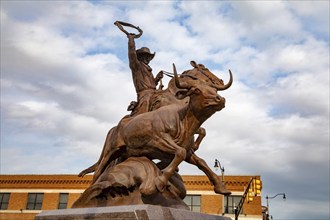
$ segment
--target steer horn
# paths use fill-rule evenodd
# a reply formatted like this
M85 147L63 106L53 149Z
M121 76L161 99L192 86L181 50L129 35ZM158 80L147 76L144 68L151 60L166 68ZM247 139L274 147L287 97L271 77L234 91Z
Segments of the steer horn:
M189 87L189 85L187 83L183 82L180 83L177 73L176 67L174 63L173 64L173 70L175 82L176 87L180 89L188 89Z
M225 90L227 89L232 85L233 79L231 70L229 68L229 73L230 77L229 82L225 85L214 85L214 86L216 89L222 91L220 90Z

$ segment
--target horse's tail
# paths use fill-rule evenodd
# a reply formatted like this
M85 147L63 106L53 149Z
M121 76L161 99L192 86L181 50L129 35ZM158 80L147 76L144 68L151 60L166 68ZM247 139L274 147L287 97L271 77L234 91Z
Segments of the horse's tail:
M116 127L116 126L112 128L111 128L108 133L106 139L100 156L98 161L94 164L86 169L82 171L78 174L79 177L83 177L85 175L89 173L95 172L95 171L99 165L103 158L105 153L106 152L110 151L110 146L111 148L110 142L113 131Z

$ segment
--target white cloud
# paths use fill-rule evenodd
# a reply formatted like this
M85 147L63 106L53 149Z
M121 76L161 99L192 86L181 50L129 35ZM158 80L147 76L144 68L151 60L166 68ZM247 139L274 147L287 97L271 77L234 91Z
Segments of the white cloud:
M289 2L291 3L287 6L297 15L298 15L303 22L304 29L314 32L317 37L323 36L325 40L326 39L327 39L329 35L329 2L320 0L319 1Z
M235 10L234 16L242 22L242 27L245 33L245 37L250 43L254 43L262 45L266 47L273 42L281 40L283 38L293 40L300 40L302 36L297 33L301 33L301 25L298 20L289 10L285 1L265 1L261 2L257 1L248 1L246 2L236 2L232 4Z
M198 42L203 44L203 50L201 47L201 51L206 50L210 51L215 50L230 48L234 47L234 48L238 47L239 38L242 37L241 25L235 23L232 17L228 16L224 13L219 13L219 11L224 10L228 7L226 3L212 2L209 4L202 5L200 2L182 2L181 6L183 9L185 14L190 14L187 17L186 22L189 26L188 27L192 30L192 34L196 34L198 38Z

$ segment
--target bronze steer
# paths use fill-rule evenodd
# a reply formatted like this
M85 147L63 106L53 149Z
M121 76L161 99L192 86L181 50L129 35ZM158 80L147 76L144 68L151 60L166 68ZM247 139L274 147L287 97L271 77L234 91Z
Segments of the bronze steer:
M167 165L162 171L161 175L155 178L153 187L145 188L143 194L149 195L156 192L156 187L159 191L163 191L169 179L183 160L195 165L205 173L213 184L215 193L227 194L231 193L224 188L219 178L207 165L204 160L196 156L193 149L194 143L194 135L198 130L204 121L208 119L211 115L225 107L225 99L216 93L219 90L224 90L229 88L233 81L231 71L229 82L225 85L217 84L210 82L202 81L195 77L192 77L188 80L181 80L177 75L174 64L174 69L175 81L176 87L180 89L177 95L178 98L182 99L188 96L191 97L187 103L179 103L167 105L150 112L121 120L119 124L110 131L107 139L110 143L110 149L103 153L103 158L97 166L93 179L94 183L109 164L114 162L119 158L122 160L129 157L145 156L151 160L158 159ZM213 74L204 68L203 70L209 72L205 74ZM184 73L189 74L187 71Z

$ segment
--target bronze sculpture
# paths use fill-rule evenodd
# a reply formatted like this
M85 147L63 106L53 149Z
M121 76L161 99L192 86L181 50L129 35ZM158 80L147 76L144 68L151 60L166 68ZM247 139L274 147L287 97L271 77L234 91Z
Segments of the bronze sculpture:
M127 36L129 40L129 57L134 83L138 96L137 104L133 103L131 115L126 116L114 127L108 133L100 158L95 164L81 172L78 176L83 176L88 173L94 172L92 184L75 203L72 207L86 207L139 204L150 204L187 209L187 207L182 201L186 193L181 177L177 173L178 165L183 161L196 165L200 169L207 175L214 187L214 192L227 195L230 193L221 182L219 177L209 168L204 160L198 157L195 153L205 135L205 130L200 126L216 112L225 107L225 99L216 93L219 91L228 89L233 81L232 75L229 69L230 81L226 84L201 64L191 61L193 69L185 71L179 76L173 63L173 77L165 90L156 90L156 85L163 75L162 70L154 80L148 63L154 57L146 47L135 51L134 38L140 37L143 33L140 28L124 22L114 22ZM139 35L128 33L122 26L128 26L138 29ZM157 164L153 162L154 158L161 161ZM194 134L199 134L198 139L194 139ZM142 82L145 77L146 82Z
M149 48L145 47L136 50L135 43L134 39L140 37L143 32L140 28L128 23L116 21L114 24L127 35L128 41L128 50L129 66L132 72L132 76L137 95L137 102L132 102L127 109L132 111L131 116L143 113L149 111L149 107L150 99L156 89L156 86L163 76L162 71L157 74L155 79L152 73L152 69L149 65L149 62L154 58L155 54L150 52ZM130 33L126 32L122 25L123 25L135 28L139 31L139 34Z

